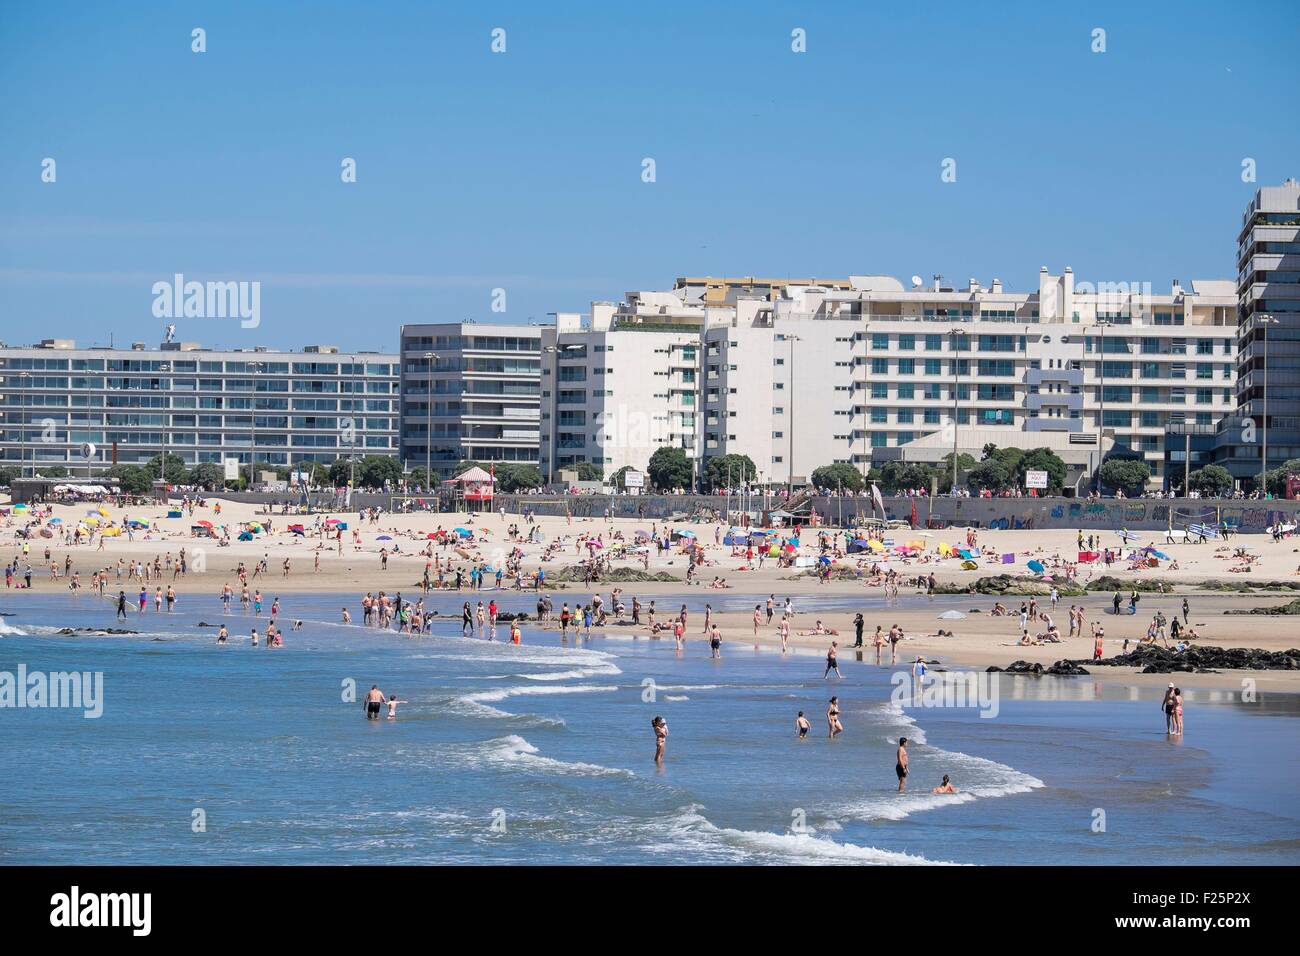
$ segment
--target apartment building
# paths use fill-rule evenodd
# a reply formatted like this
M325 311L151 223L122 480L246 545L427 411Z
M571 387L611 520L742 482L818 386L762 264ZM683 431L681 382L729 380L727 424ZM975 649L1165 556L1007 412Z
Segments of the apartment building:
M1237 478L1255 483L1264 468L1274 468L1291 459L1300 458L1300 182L1291 177L1280 186L1259 188L1243 213L1237 248L1238 350L1237 404L1234 413L1219 422L1214 458Z
M406 469L429 467L440 478L450 477L461 460L538 465L540 331L539 327L466 323L403 325L401 332L401 458Z
M609 473L625 465L643 469L656 448L671 444L686 449L699 471L712 455L748 454L764 481L803 483L819 465L848 461L862 470L891 459L937 460L953 448L978 456L990 434L1006 445L1054 447L1081 469L1116 443L1142 453L1159 484L1165 475L1165 429L1168 424L1212 424L1236 404L1236 297L1230 280L1176 282L1162 295L1139 283L1076 284L1072 269L1055 276L1043 268L1035 292L1007 292L996 278L986 289L974 280L960 288L914 279L909 288L890 276L851 277L847 282L795 285L767 279L679 281L671 291L630 293L622 303L593 303L590 315L562 314L542 335L542 452L544 465L598 460Z
M314 345L292 353L266 349L212 350L195 343L166 343L152 349L139 342L130 348L77 348L74 341L51 339L34 346L0 348L0 464L20 467L26 476L56 464L78 474L105 470L115 464L141 464L165 450L192 466L203 462L284 465L308 460L326 462L353 455L394 455L397 449L398 368L396 355L365 352L341 353L334 346ZM82 453L86 445L96 446L89 462Z

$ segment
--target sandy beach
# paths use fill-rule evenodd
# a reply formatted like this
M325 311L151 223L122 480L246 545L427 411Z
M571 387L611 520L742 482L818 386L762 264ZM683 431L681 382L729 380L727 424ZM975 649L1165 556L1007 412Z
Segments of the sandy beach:
M877 559L853 554L834 562L845 576L821 582L803 569L778 567L772 559L751 570L729 545L715 543L727 530L711 524L672 525L695 532L706 557L693 585L685 585L687 556L680 546L662 554L650 548L648 572L670 574L672 581L556 582L557 573L580 562L590 551L579 539L598 538L607 549L631 543L637 530L664 532L663 523L626 519L538 517L539 543L511 542L508 527L529 528L520 514L382 514L377 523L358 521L356 514L269 515L250 505L211 499L191 516L170 519L164 506L122 509L109 505L100 520L121 527L128 518L148 524L150 529L65 547L61 529L75 527L92 505L52 505L52 537L33 536L29 558L22 560L18 530L35 519L14 511L0 521L0 556L32 564L34 593L68 587L66 579L50 580L51 562L62 572L67 557L85 589L94 570L187 553L190 571L176 580L165 570L161 584L174 583L180 600L197 590L216 594L226 582L238 589L237 566L265 559L270 569L249 582L267 592L333 592L357 614L360 597L367 592L418 591L423 577L430 532L463 528L474 532L474 541L459 548L434 543L433 556L446 570L447 584L475 560L498 566L513 548L521 548L525 590L531 590L533 570L544 567L555 608L589 602L597 592L608 602L616 586L629 609L634 594L644 603L658 597L658 621L676 608L671 599L689 593L697 603L752 596L757 604L773 594L778 612L754 634L751 611L716 612L725 647L779 644L780 610L788 596L796 609L790 644L823 651L835 639L844 655L852 652L854 599L861 596L866 660L873 660L875 627L901 626L906 638L897 646L900 663L920 657L954 667L1005 666L1016 660L1049 663L1092 657L1091 633L1068 637L1068 608L1080 604L1088 620L1105 626L1105 657L1120 654L1124 640L1139 641L1157 609L1172 619L1186 596L1197 644L1282 650L1298 645L1292 617L1223 613L1285 603L1298 596L1290 592L1224 593L1198 587L1204 581L1250 584L1299 581L1300 540L1238 535L1228 542L1166 544L1161 532L1142 533L1128 548L1153 545L1169 558L1154 569L1130 570L1129 563L1079 565L1078 585L1108 573L1127 583L1157 578L1172 585L1171 593L1143 592L1137 614L1116 614L1111 614L1111 591L1061 597L1054 612L1046 595L1036 599L1060 627L1063 643L1018 647L1020 595L942 594L930 599L910 579L932 575L940 585L969 585L982 576L1009 574L1035 579L1026 562L1073 561L1077 556L1076 532L1069 530L979 531L977 543L998 553L965 571L959 558L938 556L939 546L966 547L966 529L890 533L898 540L924 542L925 554L879 562L903 578L895 606L884 605L884 588L869 584L866 569ZM1300 690L1300 671L1254 671L1234 673L1178 675L1189 686L1237 686L1244 675L1276 689ZM249 521L269 523L271 530L227 546L189 533L199 520L229 526L233 536ZM347 521L340 556L336 542L312 533L331 517ZM1231 572L1233 550L1243 547L1254 557L1250 572ZM811 559L817 555L817 531L805 528L798 554ZM703 615L690 614L687 640L703 640ZM612 561L613 568L643 568L641 553ZM6 610L20 611L24 593L8 590ZM1119 548L1119 535L1102 531L1098 546ZM1133 673L1131 668L1104 667L1095 672L1116 677ZM1006 617L990 613L998 599L1011 611ZM559 541L557 553L543 561L546 546ZM817 620L839 636L814 632ZM726 578L727 589L710 588L714 578ZM943 611L961 613L958 619L938 619ZM291 524L304 525L304 536L288 531ZM110 573L109 591L116 591L117 577ZM1014 554L1013 564L1002 563L1002 554ZM506 576L503 587L513 590L513 576ZM819 601L835 607L819 612ZM846 577L861 567L862 578ZM381 550L390 552L385 570Z

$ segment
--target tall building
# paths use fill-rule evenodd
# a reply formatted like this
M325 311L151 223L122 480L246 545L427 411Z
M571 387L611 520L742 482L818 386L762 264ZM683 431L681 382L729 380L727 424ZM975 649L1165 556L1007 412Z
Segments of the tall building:
M155 348L77 348L73 341L52 339L30 347L0 346L0 465L21 467L27 476L57 464L76 474L105 470L114 464L141 464L165 450L192 465L237 460L246 471L252 457L259 464L288 465L305 461L330 462L353 454L394 455L397 448L397 357L378 353L340 353L332 346L310 346L297 353L263 349L211 350L192 343L168 343ZM86 444L95 445L95 457L88 462L81 453Z
M1036 292L1007 292L996 278L987 289L974 280L961 287L915 282L909 289L893 277L857 276L845 282L802 286L770 280L680 280L671 291L629 293L622 303L593 303L590 315L562 314L542 334L542 471L584 460L602 463L607 474L625 466L643 468L657 447L683 447L699 474L710 457L731 453L749 455L764 481L804 483L818 466L847 461L864 471L888 460L938 461L956 447L978 457L985 443L1054 448L1073 468L1072 480L1095 468L1101 453L1119 444L1147 460L1156 486L1166 480L1165 429L1170 424L1211 425L1235 405L1236 299L1231 280L1174 282L1169 293L1157 295L1144 285L1076 283L1071 269L1054 276L1043 269Z
M1238 238L1238 369L1236 413L1220 421L1214 457L1239 479L1255 483L1265 468L1275 468L1290 459L1300 458L1300 183L1292 177L1280 186L1260 188L1244 211Z
M403 325L401 332L401 458L407 470L428 466L440 478L451 477L458 463L467 459L486 463L538 464L539 383L539 331L538 327L468 323L437 324Z

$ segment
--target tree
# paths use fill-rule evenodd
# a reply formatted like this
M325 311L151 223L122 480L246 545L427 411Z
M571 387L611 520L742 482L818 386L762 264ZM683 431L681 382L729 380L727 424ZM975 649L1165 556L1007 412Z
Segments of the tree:
M181 457L174 454L166 454L163 476L169 484L183 484L188 480L189 468ZM154 479L159 478L160 456L156 455L143 466L146 473Z
M573 466L577 473L579 481L601 481L603 478L603 465L587 461L578 461Z
M130 494L143 494L151 490L152 484L151 474L139 466L120 464L109 469L107 473L114 483Z
M951 492L953 471L952 462L953 455L950 451L941 461L937 468L939 478L938 487L939 491L945 493ZM961 474L968 472L978 464L977 460L971 455L966 453L959 453L957 457L958 467L958 482L960 487Z
M1053 450L1040 446L1025 453L1019 462L1018 483L1023 486L1026 472L1030 470L1046 471L1048 476L1047 480L1049 492L1059 492L1064 486L1067 468L1065 463Z
M512 493L520 490L540 487L543 481L540 471L536 466L522 464L504 463L495 469L496 490L506 493Z
M395 487L402 477L402 469L400 463L395 458L384 456L364 456L357 465L357 480L363 487L378 488L384 487L386 481L391 482Z
M1221 466L1209 464L1189 474L1188 479L1189 489L1196 491L1205 496L1218 497L1223 495L1232 490L1234 483L1231 473Z
M847 463L836 463L830 465L819 467L812 472L811 479L813 485L818 488L832 489L841 488L854 492L860 491L864 486L863 478L860 472L853 466Z
M61 465L51 465L47 466L42 466L39 470L42 477L51 478L59 478L66 477L68 473L66 467Z
M668 491L680 487L691 487L693 471L684 449L677 447L665 446L656 450L649 460L647 472L654 487L661 491Z
M705 478L711 488L723 487L729 483L733 485L750 481L757 476L756 466L749 456L741 454L728 454L708 459L705 469Z
M981 490L999 491L1007 487L1011 477L1006 465L996 457L987 457L970 470L967 476L968 485Z
M1290 459L1277 468L1267 471L1265 477L1265 484L1268 492L1278 496L1284 495L1286 490L1286 480L1292 476L1300 475L1300 459Z
M191 484L209 492L224 489L225 481L224 466L211 462L205 462L196 465L189 473L186 479L186 483Z
M625 475L631 471L635 471L634 467L630 466L624 466L616 470L609 478L607 483L612 487L617 488L624 488Z
M475 468L481 468L486 471L487 469L486 465L474 460L461 460L455 467L453 474L458 475L462 474L466 471Z
M9 486L13 481L19 477L19 472L17 468L6 468L0 468L0 486Z
M1141 488L1150 477L1150 467L1145 461L1121 458L1109 458L1101 466L1099 476L1104 483L1128 491Z
M921 488L929 490L934 471L927 465L915 462L889 461L881 469L880 482L883 490L891 493L901 489L907 490Z

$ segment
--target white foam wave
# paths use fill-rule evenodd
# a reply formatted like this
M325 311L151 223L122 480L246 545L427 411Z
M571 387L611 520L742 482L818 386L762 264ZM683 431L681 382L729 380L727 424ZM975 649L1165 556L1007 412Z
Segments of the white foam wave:
M457 697L455 701L463 711L477 716L494 717L510 717L515 716L506 711L490 706L490 702L498 702L512 697L582 693L611 692L618 690L617 686L586 685L543 686L511 685L510 686L477 692Z
M565 761L540 755L539 749L519 735L509 735L473 744L449 746L440 756L471 770L484 769L522 769L552 774L590 776L633 776L630 771L583 762Z
M0 636L28 636L27 632L20 628L14 627L8 624L2 619L0 619Z

